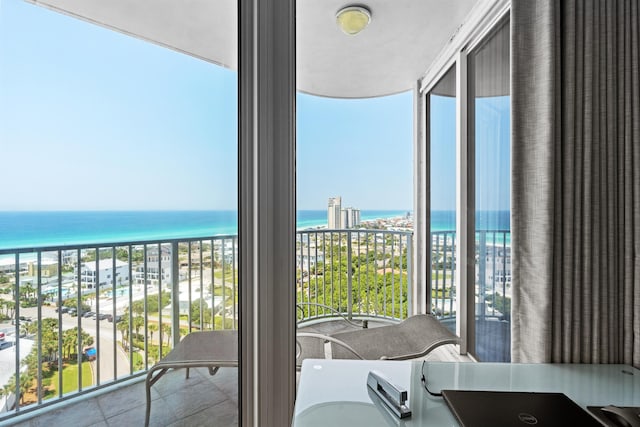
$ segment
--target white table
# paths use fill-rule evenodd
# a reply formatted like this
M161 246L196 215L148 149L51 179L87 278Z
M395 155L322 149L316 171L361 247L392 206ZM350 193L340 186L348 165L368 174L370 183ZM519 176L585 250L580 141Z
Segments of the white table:
M383 426L458 426L442 398L430 396L424 389L421 380L423 362L412 361L378 361L322 360L307 359L303 363L292 425L296 427ZM584 408L589 405L599 405L640 406L640 370L624 365L520 364L427 362L425 369L429 391L436 392L445 389L516 391L562 392ZM412 412L412 417L403 420L391 417L372 402L366 385L367 375L372 369L381 372L397 385L405 388L409 395L408 405Z

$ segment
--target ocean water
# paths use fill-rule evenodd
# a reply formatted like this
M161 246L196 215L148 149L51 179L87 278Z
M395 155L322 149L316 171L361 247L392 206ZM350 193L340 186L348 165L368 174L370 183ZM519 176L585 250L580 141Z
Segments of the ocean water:
M237 211L49 211L13 212L5 211L0 213L0 249L103 243L181 238L193 238L237 234ZM301 229L319 226L327 224L327 210L307 210L297 212L297 228ZM362 220L406 215L407 211L364 211L360 214Z
M0 212L0 250L20 248L134 241L180 238L193 238L237 234L237 212L233 211L59 211L11 212ZM476 219L477 229L492 230L509 230L509 211L496 211L494 212L479 212ZM327 210L302 210L297 212L297 229L303 229L327 225ZM455 211L434 211L431 215L431 231L455 230ZM371 210L361 212L361 220L406 216L408 211Z
M477 211L475 221L476 230L495 231L501 231L510 230L510 211ZM450 231L455 230L455 211L431 211L431 231Z

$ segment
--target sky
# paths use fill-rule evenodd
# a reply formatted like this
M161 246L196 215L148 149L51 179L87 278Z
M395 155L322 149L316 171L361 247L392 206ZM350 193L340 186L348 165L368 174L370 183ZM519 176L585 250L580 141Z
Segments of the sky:
M510 100L508 96L477 98L475 102L476 111L475 148L476 155L475 196L476 209L481 211L510 210L511 189L510 164ZM456 207L456 129L455 124L456 98L433 95L429 97L431 153L430 174L431 179L430 198L432 210L454 211Z
M237 74L233 71L18 0L0 0L0 181L1 185L0 210L164 210L237 209ZM328 197L342 196L343 205L364 209L411 210L413 189L412 137L413 103L411 92L386 97L360 100L337 100L299 94L297 100L297 209L326 209Z

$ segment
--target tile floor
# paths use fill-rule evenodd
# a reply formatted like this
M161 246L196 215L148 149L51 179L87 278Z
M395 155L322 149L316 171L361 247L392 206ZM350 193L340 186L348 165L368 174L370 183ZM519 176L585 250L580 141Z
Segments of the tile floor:
M152 387L152 398L150 426L196 426L229 427L238 425L237 404L238 400L237 377L237 368L221 368L215 376L209 376L207 369L191 369L190 378L185 380L185 370L170 371ZM111 426L124 427L144 425L145 411L145 388L143 381L93 397L85 397L55 409L51 409L23 421L13 419L9 425L20 427L34 427L38 426L55 427L76 427L87 426L104 427Z

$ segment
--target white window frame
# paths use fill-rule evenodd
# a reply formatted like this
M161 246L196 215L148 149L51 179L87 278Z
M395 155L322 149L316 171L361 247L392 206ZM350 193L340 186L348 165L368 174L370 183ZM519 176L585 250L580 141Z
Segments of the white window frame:
M468 197L476 178L468 175L467 104L467 53L472 51L497 24L510 12L511 0L486 0L478 3L456 35L453 37L418 83L419 99L415 104L422 106L416 114L416 128L422 131L415 133L414 150L414 170L416 194L414 205L416 221L416 248L415 253L416 277L422 279L427 310L430 310L430 295L428 283L430 282L430 255L431 251L430 224L421 224L416 218L430 218L430 189L426 188L430 171L427 137L425 109L427 95L454 64L456 68L456 256L455 285L458 290L457 309L458 316L456 333L461 339L460 354L474 353L475 345L475 285L474 280L475 258L473 238L468 226Z

